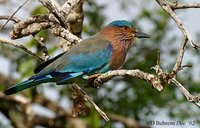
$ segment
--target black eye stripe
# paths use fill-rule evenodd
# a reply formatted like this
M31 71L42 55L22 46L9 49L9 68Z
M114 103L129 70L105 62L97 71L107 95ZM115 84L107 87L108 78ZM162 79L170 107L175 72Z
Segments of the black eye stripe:
M124 26L120 27L126 30L128 30L128 27Z

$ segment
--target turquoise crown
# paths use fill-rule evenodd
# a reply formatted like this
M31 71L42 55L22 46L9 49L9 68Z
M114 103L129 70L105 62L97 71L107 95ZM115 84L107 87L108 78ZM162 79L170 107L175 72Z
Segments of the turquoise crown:
M133 22L125 20L118 20L114 21L108 24L108 26L112 26L121 27L125 27L136 28Z

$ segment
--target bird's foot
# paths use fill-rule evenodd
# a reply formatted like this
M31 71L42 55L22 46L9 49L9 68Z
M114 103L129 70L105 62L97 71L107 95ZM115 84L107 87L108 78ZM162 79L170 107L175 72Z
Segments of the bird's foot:
M89 81L90 80L93 80L100 76L102 74L93 74L95 75L88 76Z
M101 84L102 86L103 82L101 79L94 79L91 85L93 88L99 88L100 86Z
M93 74L95 75L87 76L87 78L90 82L91 83L87 86L84 87L86 87L99 88L99 86L101 82L98 80L94 80L102 74ZM100 82L100 83L99 84L99 82Z

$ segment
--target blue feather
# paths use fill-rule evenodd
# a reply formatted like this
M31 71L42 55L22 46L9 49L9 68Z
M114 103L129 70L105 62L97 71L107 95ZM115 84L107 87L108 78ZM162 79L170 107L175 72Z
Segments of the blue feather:
M135 30L136 27L133 22L125 20L117 20L115 21L114 21L109 24L108 25L108 26L112 26L123 27L127 27L134 28Z
M4 92L6 95L10 95L23 90L37 85L42 83L51 82L55 82L55 81L49 74L48 76L44 76L40 78L36 79L33 79L33 76L32 79L29 79L25 81L10 87L11 88L9 88Z
M82 73L84 72L80 72L76 73L71 73L64 76L58 81L55 83L59 85L67 83L68 80L79 76L84 74Z
M111 57L112 53L111 49L112 49L111 45L110 45L104 50L100 50L95 52L91 52L86 54L81 53L79 54L73 54L68 57L69 58L68 62L69 61L68 65L67 65L63 68L59 70L56 70L62 73L65 72L86 72L87 70L87 73L90 72L95 69L98 68L102 67L103 65L108 63Z
M83 41L72 48L69 52L65 52L60 54L54 58L51 59L38 66L34 71L36 74L25 81L21 83L15 85L9 88L5 91L5 94L9 95L23 90L37 85L42 83L51 82L55 82L59 84L71 83L71 79L74 83L75 78L79 77L80 79L84 76L91 75L95 73L102 73L108 71L110 66L109 64L112 54L112 46L110 42L100 35L96 34L96 35L90 38Z

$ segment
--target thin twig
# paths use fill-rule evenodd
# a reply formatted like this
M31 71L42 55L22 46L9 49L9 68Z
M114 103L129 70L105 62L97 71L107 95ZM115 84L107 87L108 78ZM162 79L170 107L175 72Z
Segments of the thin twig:
M38 42L39 46L40 46L43 53L43 56L45 57L43 57L45 61L49 59L50 57L48 53L48 50L46 46L45 45L43 37L39 37L38 35L33 35L34 39Z
M200 98L198 94L198 96L194 96L189 93L187 89L184 88L180 82L179 82L174 78L173 77L170 81L182 92L187 99L188 101L192 102L200 108Z
M23 4L19 6L17 10L13 13L3 26L1 26L0 31L1 31L12 18L25 4L29 2L29 0L26 0Z
M172 4L170 5L173 10L180 9L193 8L200 8L200 3L184 4L183 4L177 3L179 4Z
M87 95L88 94L84 92L77 84L73 84L73 87L77 89L78 91L79 89L79 91L85 99L86 101L90 102L99 113L105 121L110 121L110 120L106 114L95 104L91 97Z
M30 55L34 57L38 60L42 62L44 61L43 58L39 57L37 54L33 53L33 52L22 45L16 42L7 40L2 38L0 38L0 43L3 43L11 45L17 48L20 48L21 49Z
M169 3L168 5L168 3L161 0L156 0L157 2L163 9L164 10L168 13L175 22L176 23L178 27L181 31L184 36L186 36L192 47L196 49L200 47L200 44L197 44L193 41L191 36L182 22L178 17L171 7Z
M20 22L20 20L18 18L14 17L11 18L10 16L0 16L0 20L10 20L15 22L16 23Z
M162 73L161 64L160 50L158 50L157 53L157 62L155 63L157 63L155 67L152 67L152 69L154 69L158 75L161 73Z
M178 58L177 59L174 67L172 73L173 77L176 73L177 75L177 72L181 69L181 65L182 63L185 50L185 47L188 40L185 36L183 36L181 45L179 51Z

